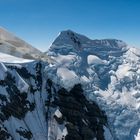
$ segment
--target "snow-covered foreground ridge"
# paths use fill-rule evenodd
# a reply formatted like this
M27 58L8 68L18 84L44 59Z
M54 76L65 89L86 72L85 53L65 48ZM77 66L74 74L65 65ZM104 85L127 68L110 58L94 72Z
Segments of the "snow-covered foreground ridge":
M0 63L1 74L0 77L0 121L1 119L0 128L0 139L3 140L64 140L62 139L70 140L75 139L80 140L85 139L85 140L94 138L101 139L105 139L107 133L111 137L105 112L100 109L98 105L94 102L90 102L85 98L83 89L81 85L77 84L69 91L62 87L58 84L54 83L48 76L46 69L49 65L47 63L39 62L33 61L35 62L16 64L6 64Z
M118 140L139 140L140 136L139 132L140 126L140 69L140 52L138 49L129 47L123 41L114 39L92 40L69 30L61 32L54 42L52 44L50 48L45 54L50 57L51 62L35 61L27 61L22 60L22 63L17 62L13 63L0 62L0 118L1 122L0 129L0 139L4 140L11 139L18 140L23 139L28 140L64 140L62 139L71 140Z

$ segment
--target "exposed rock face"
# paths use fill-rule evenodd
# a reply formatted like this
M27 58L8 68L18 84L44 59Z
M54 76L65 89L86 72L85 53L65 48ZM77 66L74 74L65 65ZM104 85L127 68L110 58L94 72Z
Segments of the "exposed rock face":
M103 111L101 111L97 104L93 103L91 103L88 101L87 100L83 94L83 92L82 88L80 84L76 85L69 91L69 92L63 88L60 89L57 94L59 94L58 95L57 99L56 97L53 103L54 105L59 106L60 110L60 111L62 114L63 115L61 119L64 120L65 120L67 129L68 131L68 135L66 136L66 140L71 140L75 139L82 140L88 140L92 139L97 138L97 140L104 140L104 131L103 126L107 125L107 118ZM61 124L62 123L59 119L57 122ZM56 120L58 119L56 116Z
M12 136L8 133L6 128L4 126L3 127L1 123L0 130L0 139L3 140L10 140L8 139L13 140Z
M46 104L46 106L49 106L53 108L57 107L58 108L59 106L59 109L62 114L62 116L60 117L56 115L54 115L55 119L59 125L63 125L62 124L66 126L68 133L68 134L65 139L68 140L78 139L79 140L89 140L95 138L97 138L97 140L104 140L104 131L103 126L107 125L107 118L104 112L100 110L100 109L97 104L96 104L93 102L91 103L88 101L87 100L83 94L83 92L82 88L80 84L76 85L68 92L66 89L63 88L59 89L57 93L56 92L55 97L52 97L52 93L48 91L50 97L53 98L54 98L52 102L50 102L50 98Z
M104 112L100 109L96 103L90 102L85 98L81 84L76 85L69 91L62 87L53 83L50 79L47 78L47 74L44 70L44 63L40 62L33 62L29 64L16 65L4 64L7 69L4 80L0 80L0 89L3 89L3 93L0 93L0 119L1 123L0 130L0 138L3 140L18 140L22 139L27 140L64 140L62 139L71 140L75 139L80 140L92 140L94 137L98 140L104 140L104 126L108 127L107 126L107 117Z

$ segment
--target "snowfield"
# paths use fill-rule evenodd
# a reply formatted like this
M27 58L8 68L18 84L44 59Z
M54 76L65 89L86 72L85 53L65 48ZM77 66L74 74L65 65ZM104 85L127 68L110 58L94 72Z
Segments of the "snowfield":
M22 63L31 62L35 60L30 60L17 57L3 53L0 52L0 62L11 63Z

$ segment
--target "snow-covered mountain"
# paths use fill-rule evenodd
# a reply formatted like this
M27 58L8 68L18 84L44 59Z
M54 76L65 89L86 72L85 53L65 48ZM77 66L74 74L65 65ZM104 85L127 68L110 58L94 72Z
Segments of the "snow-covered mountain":
M75 139L79 140L86 139L90 139L96 137L103 140L105 135L104 128L107 134L109 131L108 127L107 118L105 114L99 107L95 102L90 102L85 98L83 90L81 84L77 84L72 87L69 91L60 85L55 83L49 78L48 71L50 67L48 63L38 61L24 60L17 62L17 58L11 56L11 63L0 63L0 122L0 140L64 140L62 139L70 140ZM7 57L6 55L1 53L3 60Z
M24 59L15 57L1 53L0 74L0 140L71 140L140 140L140 83L140 50L135 48L130 48L127 44L120 40L112 39L96 40L92 40L82 35L76 33L70 30L62 31L52 44L49 50L45 54L52 61L41 61Z
M5 29L1 27L0 30L0 52L1 52L15 56L28 59L36 59L40 58L41 54L43 53L37 49L33 47L29 44L21 39L17 37L11 33L9 32Z
M140 82L139 84L140 76L140 71L139 73L140 65L140 50L129 46L121 40L112 39L96 40L92 40L82 35L81 35L69 30L61 32L54 42L47 53L54 61L52 65L51 69L53 69L53 74L56 73L58 82L63 86L69 89L77 83L81 83L84 89L86 98L91 101L95 101L100 107L100 108L106 112L108 119L109 125L113 139L124 140L133 140L138 131L140 127ZM54 77L54 82L56 79L56 77Z

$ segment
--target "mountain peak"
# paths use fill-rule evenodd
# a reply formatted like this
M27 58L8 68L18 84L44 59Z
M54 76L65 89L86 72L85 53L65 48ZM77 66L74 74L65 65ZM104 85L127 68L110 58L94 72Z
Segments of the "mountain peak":
M61 31L58 36L53 43L55 45L56 45L60 46L65 44L70 45L75 45L73 46L77 45L80 46L78 45L82 42L89 41L90 39L83 35L77 33L71 30L64 30L66 31Z
M111 51L120 50L127 47L127 44L124 42L120 40L116 39L95 39L93 40L83 35L77 33L71 30L64 30L66 31L61 31L56 39L55 39L50 48L50 50L61 53L65 53L74 52L85 50L87 49L91 51L92 48L92 51L102 50L103 51Z

